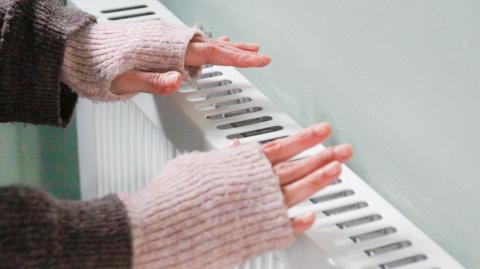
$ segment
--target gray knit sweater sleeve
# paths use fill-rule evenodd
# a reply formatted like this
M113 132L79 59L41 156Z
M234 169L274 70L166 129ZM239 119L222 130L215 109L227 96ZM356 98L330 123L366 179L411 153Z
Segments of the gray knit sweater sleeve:
M16 186L0 188L0 267L5 269L13 268L130 268L132 255L131 238L126 210L117 195L110 195L99 199L88 201L62 201L54 198L40 190L27 187Z
M61 126L67 125L73 112L77 96L66 86L60 83L60 78L66 39L88 24L94 22L95 18L86 13L61 6L57 0L0 0L0 122L23 122Z

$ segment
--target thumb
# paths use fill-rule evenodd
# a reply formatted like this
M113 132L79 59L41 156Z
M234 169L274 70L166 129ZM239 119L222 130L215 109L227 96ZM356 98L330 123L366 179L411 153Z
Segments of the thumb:
M176 91L181 85L183 77L179 72L173 71L162 73L145 72L134 70L130 70L120 75L112 82L111 89L112 93L119 94L128 94L143 92L155 94L167 94Z

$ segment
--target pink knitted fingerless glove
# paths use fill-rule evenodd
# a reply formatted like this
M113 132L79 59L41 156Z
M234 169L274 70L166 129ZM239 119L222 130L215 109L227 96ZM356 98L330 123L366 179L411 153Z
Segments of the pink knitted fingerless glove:
M121 195L129 215L132 231L134 253L133 268L207 268L211 269L224 268L244 261L249 258L293 243L294 237L277 177L259 145L243 145L238 147L205 153L193 153L181 156L167 165L159 177L150 182L144 190L132 196Z
M132 95L118 95L111 92L110 87L113 80L119 75L126 71L135 69L150 72L165 72L175 70L180 72L186 80L199 73L199 68L185 67L185 55L188 44L195 34L202 34L197 28L190 28L160 20L120 23L103 23L93 24L78 32L67 40L62 69L62 82L68 85L81 96L96 100L108 101L126 99Z

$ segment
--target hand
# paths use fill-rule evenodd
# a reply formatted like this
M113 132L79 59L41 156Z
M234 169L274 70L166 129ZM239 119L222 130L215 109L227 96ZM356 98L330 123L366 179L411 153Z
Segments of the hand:
M232 43L227 36L216 39L212 39L196 34L189 44L186 52L185 61L185 66L197 67L206 64L241 67L262 67L268 65L271 60L270 56L258 54L259 45L252 43ZM156 94L167 94L176 91L181 85L183 78L181 74L176 71L172 71L164 73L143 72L136 70L130 70L118 76L112 83L111 91L117 94L132 93L141 91Z
M293 136L273 141L268 143L263 146L264 153L271 163L280 180L280 184L284 195L285 205L289 208L303 201L323 188L324 188L341 175L341 164L350 159L352 155L352 149L350 145L346 144L339 145L327 148L312 156L300 160L292 161L288 161L289 159L303 151L316 145L327 139L331 132L330 124L324 123L312 126ZM305 232L315 221L315 216L312 212L304 216L292 219L291 223L295 233L298 234Z
M328 148L310 157L294 161L288 161L295 155L325 140L331 132L331 126L325 123L312 126L291 137L273 141L261 146L254 144L207 152L198 152L185 154L171 161L163 168L161 173L142 190L132 195L120 196L126 207L132 226L133 241L139 256L133 260L143 266L155 268L173 267L222 268L238 263L249 257L255 257L262 253L286 246L294 241L294 234L301 234L312 225L315 219L313 214L289 219L285 209L293 206L308 198L322 188L328 185L341 174L341 164L353 155L350 145L341 145Z
M259 45L254 43L234 43L230 42L229 37L225 36L218 39L212 39L199 35L198 35L193 38L189 44L186 55L185 64L188 66L200 66L206 64L210 64L226 66L247 67L263 67L269 64L271 60L270 56L258 54L259 49Z

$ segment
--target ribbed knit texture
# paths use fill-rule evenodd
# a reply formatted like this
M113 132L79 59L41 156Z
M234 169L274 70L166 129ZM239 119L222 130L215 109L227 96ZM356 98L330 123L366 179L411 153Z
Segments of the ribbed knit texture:
M127 99L132 95L116 95L110 91L112 81L119 75L129 70L138 70L150 72L165 72L175 70L180 72L187 80L197 75L199 68L185 68L185 56L188 44L195 34L202 34L198 29L171 23L161 20L138 22L92 24L68 39L64 59L64 64L62 70L62 81L74 89L79 95L96 100L109 101Z
M171 268L224 268L265 252L287 245L294 240L278 179L258 145L243 145L235 148L212 152L187 154L169 163L160 176L152 181L144 190L132 196L111 195L91 201L60 201L39 190L26 187L12 187L0 188L0 268ZM116 100L130 97L115 95L109 91L112 80L125 71L134 69L152 72L179 71L187 78L198 74L198 68L185 67L185 53L188 43L198 30L159 21L119 24L93 24L94 18L86 13L61 7L56 0L2 0L0 6L0 122L15 121L66 126L71 116L77 96L68 86L72 87L81 95L98 100ZM67 86L60 83L60 76Z
M111 268L131 268L132 251L130 230L125 207L116 195L110 195L103 198L89 201L64 201L53 198L43 191L28 187L15 186L0 188L0 268L5 269L46 268L66 269Z
M57 0L1 0L0 6L0 122L8 122L12 121L54 125L66 126L72 114L77 97L68 87L60 83L60 71L62 66L65 43L69 37L83 27L95 21L94 17L78 10L74 10L60 6Z
M258 145L244 145L239 147L204 153L195 153L184 155L169 163L160 175L138 193L130 196L124 194L112 195L89 201L64 201L53 198L43 191L28 187L15 186L0 188L0 268L136 268L157 268L161 269L184 268L220 269L239 263L258 255L287 245L295 240L284 203L278 179Z
M143 191L133 196L120 196L126 205L131 223L134 249L133 268L194 268L211 269L224 268L242 262L251 257L285 246L294 240L293 234L280 188L278 178L273 171L269 162L263 154L259 145L244 145L239 147L206 153L195 153L184 155L169 163L158 178L154 179Z

